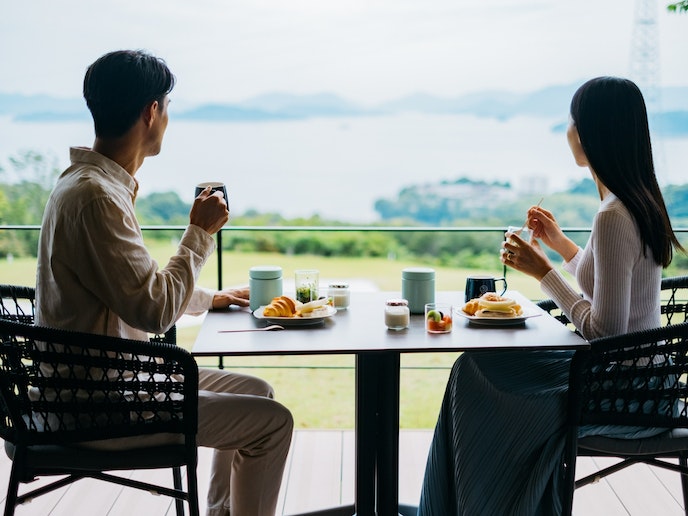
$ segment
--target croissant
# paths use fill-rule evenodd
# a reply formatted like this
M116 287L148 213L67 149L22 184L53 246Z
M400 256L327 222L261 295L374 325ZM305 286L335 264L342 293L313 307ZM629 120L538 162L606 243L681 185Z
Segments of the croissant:
M296 310L295 301L286 296L280 296L273 299L270 304L265 307L263 311L263 315L269 317L294 317Z

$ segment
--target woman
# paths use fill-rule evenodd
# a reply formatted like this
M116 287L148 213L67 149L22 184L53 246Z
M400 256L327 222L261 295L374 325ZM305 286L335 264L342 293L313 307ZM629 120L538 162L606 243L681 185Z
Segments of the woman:
M633 82L620 78L600 77L584 83L572 98L567 138L577 165L588 168L597 185L601 203L584 250L564 235L551 212L536 206L528 210L527 223L535 236L531 244L512 234L503 245L502 263L538 279L544 294L553 299L587 340L660 326L661 270L671 262L673 249L683 250L673 232L655 176L646 110L642 94ZM541 352L515 353L465 352L456 362L451 372L428 459L418 515L560 514L560 483L563 478L562 457L565 433L566 399L570 352ZM662 430L609 427L585 427L580 435L604 434L622 438L652 435ZM535 237L562 256L565 269L575 275L583 297L554 269Z

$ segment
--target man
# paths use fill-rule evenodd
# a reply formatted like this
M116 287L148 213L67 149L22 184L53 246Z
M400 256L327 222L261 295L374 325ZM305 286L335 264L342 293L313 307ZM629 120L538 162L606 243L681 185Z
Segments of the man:
M87 69L82 90L93 119L96 137L92 148L70 148L71 166L60 176L45 209L40 238L37 277L37 324L147 341L149 333L161 333L171 327L184 312L196 313L233 304L248 306L248 289L215 292L194 287L198 274L215 247L213 236L228 220L229 214L223 194L206 189L194 200L189 223L175 254L161 269L146 250L133 207L139 185L135 175L146 157L159 154L168 119L168 96L176 80L162 60L141 51L116 51L102 56ZM198 445L215 448L208 497L208 516L242 515L251 516L273 515L294 425L290 411L273 400L273 389L261 379L222 371L199 370L199 406Z

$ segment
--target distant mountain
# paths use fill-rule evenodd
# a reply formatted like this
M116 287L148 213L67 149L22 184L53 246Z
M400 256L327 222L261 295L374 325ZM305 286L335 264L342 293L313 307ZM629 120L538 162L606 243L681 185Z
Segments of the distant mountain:
M304 119L316 117L371 116L409 112L436 114L461 114L505 120L518 116L528 116L560 118L561 122L554 125L552 131L560 131L565 128L570 100L580 81L572 84L551 86L534 91L523 93L495 90L478 92L452 97L442 97L420 92L372 107L363 107L334 94L325 92L308 95L298 95L287 93L268 93L235 103L217 103L178 107L174 115L176 119L221 122L236 122ZM28 96L0 93L0 115L8 115L17 120L29 122L44 122L88 119L89 115L82 99L60 99L42 95ZM652 114L653 129L662 135L688 137L688 87L671 87L662 90L660 99L661 111Z
M332 93L322 93L310 95L297 95L285 93L270 93L254 97L238 104L226 105L203 105L186 111L175 116L180 119L219 121L259 121L293 119L301 119L313 117L327 117L368 115L376 113L370 110L364 109Z
M46 95L32 95L8 94L0 93L0 115L9 115L18 120L37 121L43 121L47 118L55 120L59 119L64 116L74 119L74 117L81 118L90 116L87 109L84 99L65 98L57 98Z
M417 93L383 104L382 108L389 112L405 111L410 112L468 114L483 117L506 119L519 115L540 116L559 116L567 113L570 100L578 84L553 86L532 92L522 94L498 90L473 93L451 98L443 98L422 93Z
M521 98L520 94L492 91L473 93L453 98L440 97L420 92L416 93L382 104L381 109L387 113L410 112L441 114L470 114L487 117L503 118L507 112L513 112L513 105L517 104Z
M256 121L256 122L272 120L291 119L295 117L280 113L273 113L265 110L248 108L232 105L210 104L206 104L174 115L174 119L187 120L221 122Z
M377 111L362 108L334 94L325 92L311 95L297 95L285 93L269 93L254 97L239 104L247 108L263 110L272 113L277 113L294 117L303 118L315 116L347 116L369 114L373 114Z
M688 137L688 111L672 111L670 112L651 113L649 116L649 123L652 135L661 135L667 137ZM563 121L552 126L551 131L557 133L561 133L565 132L568 126L568 122Z

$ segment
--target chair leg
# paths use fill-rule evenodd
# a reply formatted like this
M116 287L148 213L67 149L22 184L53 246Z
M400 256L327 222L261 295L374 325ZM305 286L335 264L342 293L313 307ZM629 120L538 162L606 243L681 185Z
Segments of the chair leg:
M19 472L16 464L13 460L5 503L4 516L14 516L18 496L19 478Z
M183 489L182 485L181 468L179 467L173 467L173 478L174 486L175 490L181 491ZM175 498L176 514L178 516L184 516L184 504L183 500L179 498Z
M190 516L199 516L198 488L197 475L197 464L187 464L187 487Z
M684 473L681 473L681 482L683 495L684 509L686 516L688 516L688 475ZM688 468L688 455L684 453L680 453L679 458L679 464L684 468Z

